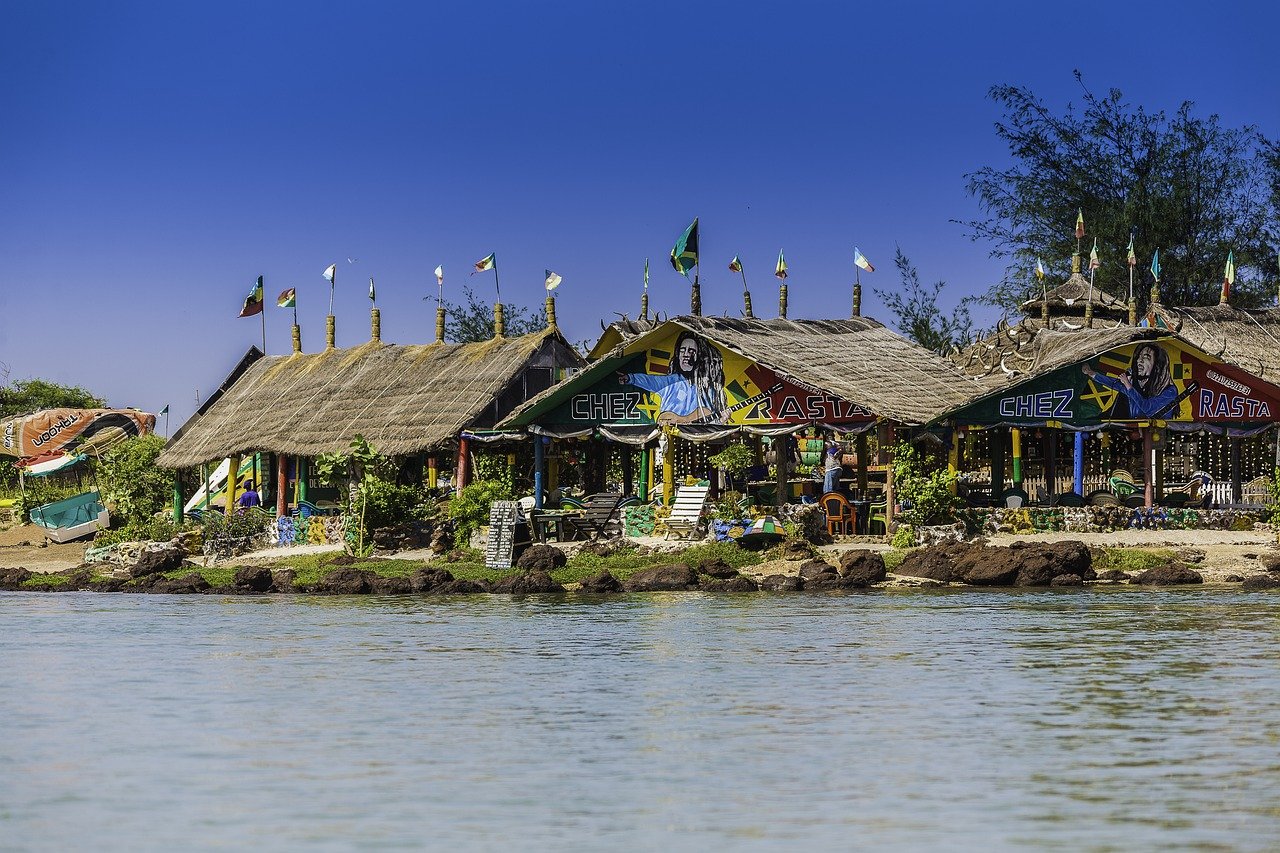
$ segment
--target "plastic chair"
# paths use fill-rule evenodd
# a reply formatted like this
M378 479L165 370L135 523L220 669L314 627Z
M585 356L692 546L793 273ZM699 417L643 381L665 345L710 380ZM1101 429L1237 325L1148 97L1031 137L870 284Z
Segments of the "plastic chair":
M1011 488L1002 493L1001 497L1006 508L1016 509L1026 505L1028 498L1027 492L1020 488Z
M853 533L854 519L852 506L844 495L836 492L827 492L820 496L818 503L822 507L827 519L827 531L829 535Z
M869 514L868 529L872 535L876 534L875 525L879 524L881 534L887 534L887 501L881 500L882 501L872 503L869 508Z

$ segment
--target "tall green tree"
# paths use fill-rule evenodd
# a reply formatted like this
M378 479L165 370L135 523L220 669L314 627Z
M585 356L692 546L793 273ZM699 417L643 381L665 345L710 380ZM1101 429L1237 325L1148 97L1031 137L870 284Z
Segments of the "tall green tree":
M1227 254L1233 251L1238 271L1231 303L1245 308L1273 299L1277 272L1275 247L1280 228L1280 149L1251 125L1228 129L1217 115L1197 116L1192 102L1185 102L1171 115L1130 104L1117 88L1097 97L1074 72L1083 92L1082 103L1054 111L1025 87L997 85L988 94L1004 112L994 129L1007 146L1010 166L987 166L966 175L968 191L978 199L985 218L963 223L974 240L991 242L993 255L1010 261L1003 280L993 285L983 300L1010 309L1036 292L1031 273L1037 256L1065 277L1068 259L1076 249L1075 226L1077 211L1082 209L1086 228L1085 254L1097 236L1103 263L1096 275L1099 286L1115 295L1127 296L1128 280L1125 250L1132 229L1138 262L1134 291L1144 304L1152 279L1147 271L1153 251L1160 249L1162 301L1171 305L1200 305L1217 303Z
M446 301L442 302L446 309L446 337L450 342L459 343L486 341L494 336L494 321L493 304L484 302L468 287L464 286L463 293L465 302L457 304ZM545 328L545 310L532 311L528 308L511 303L503 303L505 331L506 337L517 337Z
M895 318L894 325L904 336L926 348L942 354L963 347L973 341L974 331L969 309L965 299L948 314L938 304L938 298L947 284L941 279L930 286L922 285L917 269L899 247L895 247L895 264L900 274L901 288L890 291L873 289Z
M66 386L39 379L16 380L0 388L0 418L12 417L48 408L105 408L105 401L85 389L74 386Z

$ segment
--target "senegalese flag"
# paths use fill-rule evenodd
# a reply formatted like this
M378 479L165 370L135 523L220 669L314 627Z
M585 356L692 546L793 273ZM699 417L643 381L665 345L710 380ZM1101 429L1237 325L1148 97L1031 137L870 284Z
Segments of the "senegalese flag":
M1127 248L1127 262L1130 267L1136 267L1137 262L1137 258L1134 246L1134 235L1131 230L1130 239Z
M496 253L492 253L474 264L474 270L473 274L493 269L495 266L496 261L495 259Z
M670 259L674 269L687 278L689 270L698 264L698 229L699 221L696 217L676 243L670 254Z
M728 264L729 271L741 273L742 271L742 265L739 256L735 255L731 262Z
M277 301L277 306L281 308L296 308L296 292L295 288L289 288L280 294Z
M1096 237L1090 254L1089 269L1094 270L1100 267L1100 261L1098 253L1097 239Z
M262 312L263 308L263 291L264 281L263 276L259 276L254 286L244 301L239 317L247 317L256 315Z
M552 291L561 283L562 277L558 274L549 270L544 270L545 274L544 284L547 291Z
M1078 211L1078 215L1076 223L1075 235L1077 239L1082 239L1085 234L1085 230L1082 209L1081 207Z
M1160 280L1159 250L1157 248L1154 252L1150 270L1156 282Z
M861 252L855 245L854 250L854 265L869 272L874 272L875 268Z
M1041 259L1038 256L1034 274L1038 281L1044 282L1046 275L1046 273Z
M369 296L370 300L376 302L375 287L374 278L370 276L369 291Z
M784 280L788 277L787 265L784 258L783 251L780 249L775 271L775 276L780 279Z

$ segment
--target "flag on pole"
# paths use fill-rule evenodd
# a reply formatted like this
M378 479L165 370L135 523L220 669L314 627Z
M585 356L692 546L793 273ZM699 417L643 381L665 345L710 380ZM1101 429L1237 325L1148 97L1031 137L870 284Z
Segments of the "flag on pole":
M1127 248L1127 262L1130 267L1136 267L1137 263L1137 258L1134 246L1134 236L1131 230L1130 239Z
M254 286L244 301L239 317L247 317L256 315L262 312L263 308L263 276L259 276Z
M1233 285L1236 277L1236 270L1233 258L1233 252L1230 250L1224 271L1224 283L1228 285Z
M434 272L437 279L438 286L442 286L443 282L444 274L442 265L438 265L435 269Z
M1082 208L1078 209L1078 215L1076 223L1075 233L1076 239L1082 239L1085 234L1085 229Z
M1042 282L1045 280L1046 274L1042 261L1038 256L1034 273L1037 280Z
M496 263L495 259L496 253L491 254L474 263L474 270L472 274L493 269Z
M689 270L698 264L698 229L699 221L696 217L676 243L670 254L670 259L674 269L687 278Z
M295 288L289 288L281 293L278 298L277 306L283 308L292 308L296 307L296 293Z
M780 279L785 280L788 275L788 269L784 258L783 251L780 249L777 263L775 271L775 276Z
M644 271L644 288L646 292L649 285L649 260L647 257L646 259Z
M741 273L742 271L742 265L739 258L736 254L728 266L730 271Z
M374 278L370 276L369 291L369 297L371 301L376 301L375 290Z
M335 262L325 269L322 275L329 283L333 284L335 281L337 264Z
M169 404L166 404L163 408L158 414L158 416L164 416L168 415L169 411Z
M547 291L552 291L561 283L562 277L558 274L549 270L545 270L545 279L544 283Z
M854 250L854 265L869 272L874 272L875 268L860 251L855 245Z
M1100 260L1098 254L1097 238L1096 237L1090 254L1089 269L1094 270L1100 267Z
M1150 270L1157 283L1160 279L1159 249L1157 248L1154 252Z

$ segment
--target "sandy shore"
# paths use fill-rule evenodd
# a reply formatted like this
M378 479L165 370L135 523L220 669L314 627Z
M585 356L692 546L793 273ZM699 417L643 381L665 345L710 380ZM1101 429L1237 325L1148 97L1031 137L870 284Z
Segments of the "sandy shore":
M996 535L988 540L990 544L1006 546L1015 542L1080 541L1090 546L1170 549L1200 560L1192 565L1209 582L1225 582L1230 575L1245 577L1266 572L1260 557L1280 553L1274 532L1267 530L1241 531L1204 530L1127 530L1104 533L1044 532L1033 536ZM48 573L74 568L82 563L87 541L58 544L46 543L39 529L31 524L0 530L0 567L24 567L34 572ZM266 549L241 556L227 563L237 565L274 562L287 555L341 551L338 545L301 545L287 548ZM863 549L881 551L892 550L885 542L860 540L821 546L818 550L831 560L846 550ZM690 543L663 540L657 537L643 537L637 543L675 551ZM393 554L390 558L426 562L434 556L426 549Z

